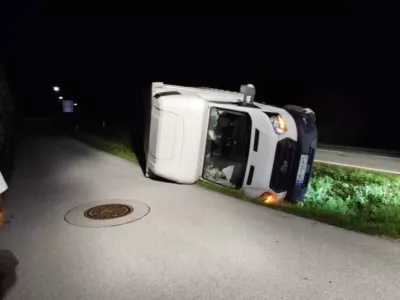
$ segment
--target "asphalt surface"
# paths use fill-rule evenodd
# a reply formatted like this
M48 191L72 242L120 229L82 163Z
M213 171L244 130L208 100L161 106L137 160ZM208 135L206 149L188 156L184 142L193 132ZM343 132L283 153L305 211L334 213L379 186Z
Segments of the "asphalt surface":
M400 174L400 153L366 149L360 149L347 147L331 146L323 145L317 150L315 159L318 161L333 164L365 169L396 174Z
M5 299L43 300L48 299L66 300L197 299L384 299L400 299L400 244L379 238L356 233L287 214L215 193L196 186L180 185L144 179L139 166L96 150L69 138L54 136L25 139L20 142L16 169L6 205L11 221L0 233L0 249L10 249L19 259L17 283ZM64 221L64 216L70 209L85 203L109 199L131 199L143 202L151 207L150 214L138 221L117 227L88 228L73 226Z

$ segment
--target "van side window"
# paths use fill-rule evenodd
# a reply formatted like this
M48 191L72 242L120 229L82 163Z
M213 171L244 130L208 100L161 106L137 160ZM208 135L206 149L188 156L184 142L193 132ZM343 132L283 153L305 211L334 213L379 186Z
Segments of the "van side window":
M250 118L247 114L236 111L232 111L213 107L210 112L209 125L207 135L207 139L205 155L205 161L203 171L203 178L218 184L234 188L242 188L248 157L251 129L251 122Z

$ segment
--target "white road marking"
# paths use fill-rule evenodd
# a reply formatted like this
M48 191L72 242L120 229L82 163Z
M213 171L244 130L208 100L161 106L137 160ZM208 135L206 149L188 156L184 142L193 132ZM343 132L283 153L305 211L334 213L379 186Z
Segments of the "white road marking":
M381 156L375 156L373 157L387 159L395 160L399 160L399 158L395 157Z
M353 165L340 163L327 161L319 160L314 160L315 162L319 162L336 165L348 167L350 167L362 169L368 170L381 172L388 173L396 174L400 174L400 172L398 171L387 170L375 168L365 167Z
M322 149L317 149L317 151L327 152L338 153L343 154L343 152L341 151L332 150Z

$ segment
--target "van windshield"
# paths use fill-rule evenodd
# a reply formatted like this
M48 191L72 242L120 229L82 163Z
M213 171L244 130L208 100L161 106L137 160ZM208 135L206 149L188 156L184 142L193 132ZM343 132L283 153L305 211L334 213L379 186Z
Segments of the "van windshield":
M213 107L210 112L209 125L207 135L207 139L203 172L203 178L215 183L233 188L242 188L248 158L251 130L251 118L245 113L218 108Z

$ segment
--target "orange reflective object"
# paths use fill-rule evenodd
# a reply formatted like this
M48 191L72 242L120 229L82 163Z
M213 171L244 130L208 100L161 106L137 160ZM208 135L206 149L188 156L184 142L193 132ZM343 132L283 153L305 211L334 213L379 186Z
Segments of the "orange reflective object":
M267 192L267 193L262 194L260 197L261 200L266 204L271 204L277 202L277 199L276 195Z

